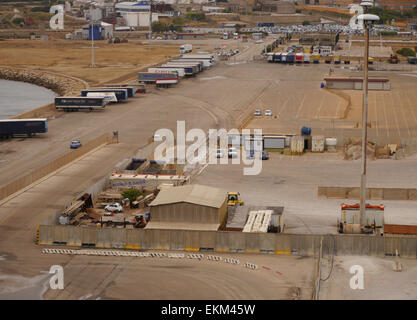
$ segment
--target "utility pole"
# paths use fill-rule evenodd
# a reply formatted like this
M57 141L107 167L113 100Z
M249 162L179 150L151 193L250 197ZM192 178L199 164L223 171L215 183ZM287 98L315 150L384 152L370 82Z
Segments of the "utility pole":
M358 19L363 21L364 25L365 41L364 71L363 78L363 103L362 126L362 146L361 169L360 202L360 223L361 227L365 227L366 217L365 213L366 211L366 183L367 161L367 155L366 151L367 147L367 124L368 102L368 70L369 48L369 30L374 22L379 20L379 16L368 14L368 8L374 5L372 2L362 2L361 5L364 9L365 14L359 15Z
M151 45L152 29L152 0L150 0L149 5L150 6L149 9L149 31L148 46L149 51L151 49Z

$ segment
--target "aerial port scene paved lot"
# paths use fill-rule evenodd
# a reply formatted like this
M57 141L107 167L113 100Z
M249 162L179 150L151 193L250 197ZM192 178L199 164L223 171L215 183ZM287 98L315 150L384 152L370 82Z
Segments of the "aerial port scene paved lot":
M69 2L16 1L0 3L0 300L319 300L417 300L417 3L405 10L355 3L353 12L346 1L316 6L289 1L234 2L158 1L125 2L80 0Z

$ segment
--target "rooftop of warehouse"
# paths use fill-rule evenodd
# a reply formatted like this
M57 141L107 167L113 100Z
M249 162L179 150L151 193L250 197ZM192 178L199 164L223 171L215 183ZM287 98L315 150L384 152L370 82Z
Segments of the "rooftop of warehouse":
M176 203L183 202L191 203L210 207L219 208L223 205L226 200L227 194L225 190L217 188L201 185L190 185L180 186L169 188L164 189L160 192L156 198L149 206L153 206Z

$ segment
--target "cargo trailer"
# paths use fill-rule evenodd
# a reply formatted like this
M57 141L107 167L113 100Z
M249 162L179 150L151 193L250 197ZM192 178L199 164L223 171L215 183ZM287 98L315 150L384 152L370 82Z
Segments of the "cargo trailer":
M267 52L267 59L268 63L273 63L274 61L274 54L273 52L269 52L268 54Z
M296 63L303 63L303 53L296 53L295 57Z
M288 53L287 58L287 63L292 64L295 62L295 54L291 53Z
M282 53L280 52L276 53L274 53L273 60L273 62L278 63L282 62L281 61L281 57Z
M168 62L171 63L181 63L190 64L194 64L198 65L199 72L203 71L204 67L204 65L202 61L197 61L189 59L190 60L184 60L180 59L178 60L172 60Z
M146 93L146 89L145 85L141 84L103 84L102 87L109 88L107 87L114 88L122 88L131 87L134 89L134 93Z
M118 101L127 100L128 98L128 90L125 88L90 88L81 91L81 95L82 97L86 97L88 92L114 92Z
M185 54L181 56L181 59L201 59L208 60L212 63L213 63L215 58L214 54Z
M94 88L90 88L93 89L126 89L128 94L128 98L136 96L135 95L135 91L136 91L134 87L132 86L114 86L110 87L104 86L106 87Z
M179 67L186 67L191 68L192 72L191 73L186 70L185 71L185 75L188 76L192 76L198 73L199 73L199 66L195 64L185 63L177 63L168 62L162 66L169 66L178 68Z
M47 118L40 118L38 119L10 119L0 120L0 138L10 138L16 135L26 135L30 137L38 133L44 133L48 132L47 122Z
M158 87L169 87L174 84L176 84L178 83L178 79L157 79L156 82L155 82Z
M314 55L313 58L313 63L315 64L319 64L320 62L320 56L318 55Z
M106 106L106 102L104 98L95 98L83 96L84 97L55 97L55 107L57 110L61 110L69 112L71 111L86 110L91 111L95 109L102 109ZM89 93L86 90L85 94Z
M156 68L148 68L148 72L155 73L174 73L179 77L184 77L185 73L184 69L178 68L172 68L170 69L162 67L158 67Z
M155 84L157 79L177 79L178 77L176 73L166 73L168 74L160 73L140 72L138 74L138 82L148 83L151 84Z
M283 63L287 63L287 59L288 53L285 52L281 54L281 62Z
M304 57L303 62L306 63L310 63L310 56L311 58L310 54L304 54Z
M161 68L171 69L174 71L179 69L184 71L184 76L192 76L196 73L195 68L196 67L185 65L180 64L176 65L169 65L165 64L158 67Z
M196 73L202 72L203 68L201 63L193 62L186 62L188 61L181 62L177 62L169 61L165 64L168 65L186 65L195 66Z
M87 95L87 97L95 97L93 98L99 97L100 99L100 97L104 98L107 103L113 102L115 103L117 102L117 98L114 92L88 92Z
M182 59L172 60L170 61L175 62L175 61L182 62L194 62L201 63L204 70L205 69L209 68L213 65L212 64L209 60L199 59L184 59L180 58Z

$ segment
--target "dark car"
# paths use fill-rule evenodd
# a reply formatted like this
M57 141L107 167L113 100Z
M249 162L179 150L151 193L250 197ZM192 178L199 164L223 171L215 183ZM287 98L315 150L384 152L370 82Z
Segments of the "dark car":
M262 160L268 160L269 159L269 155L267 151L265 150L263 150L262 153Z
M70 145L70 149L77 149L82 146L81 142L78 140L72 140Z

